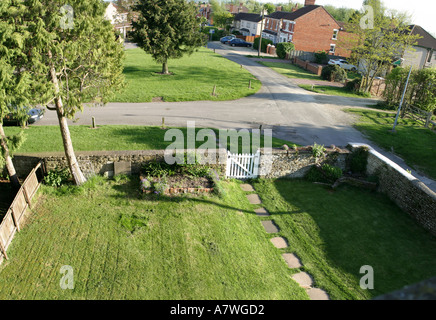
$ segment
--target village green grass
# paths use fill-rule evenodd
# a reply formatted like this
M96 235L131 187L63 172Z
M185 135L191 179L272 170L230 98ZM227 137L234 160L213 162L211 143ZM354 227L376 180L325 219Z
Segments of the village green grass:
M161 98L165 101L171 101L226 100L232 100L248 96L257 92L261 86L261 82L238 64L228 60L208 49L201 47L190 56L186 55L180 59L169 59L169 70L173 75L160 75L162 65L154 61L151 56L147 54L141 49L132 49L126 50L126 57L124 65L124 73L126 81L126 87L111 97L110 102L150 102L154 98ZM216 96L211 95L216 85ZM250 79L252 88L248 89Z
M171 128L164 129L154 126L107 125L103 125L94 130L88 126L71 126L69 127L75 151L102 151L137 150L151 150L164 149L170 145L172 141L165 141L165 134L167 130ZM64 152L62 140L58 126L29 126L25 131L25 141L16 152L21 153ZM228 139L228 147L231 150L236 150L236 143L238 143L238 150L242 151L242 139L234 140ZM272 137L272 147L280 147L285 144L292 146L291 142ZM13 135L22 130L18 127L4 127L5 131L7 135ZM220 138L219 129L213 129L215 135L209 135L213 145L216 145L215 137ZM208 138L203 141L196 141L196 149L209 140ZM181 130L185 138L187 138L187 128L172 128ZM264 136L261 134L260 147L264 147ZM203 128L195 128L197 133Z
M292 273L280 255L280 251L273 246L237 181L224 182L225 195L159 197L153 194L143 195L139 193L139 177L121 177L111 181L97 176L83 186L60 189L43 186L38 193L38 202L25 227L17 234L8 250L9 259L0 265L0 299L89 299L161 299L165 300L218 299L229 300L262 299L308 299L307 293L291 278ZM63 275L59 270L65 265L73 267L74 289L62 289L59 284Z
M261 219L273 219L280 229L279 235L288 239L289 247L281 251L297 254L304 266L302 269L312 275L316 286L326 290L332 299L371 299L378 296L433 277L436 266L436 239L409 216L382 194L375 192L344 185L333 191L331 188L301 180L280 180L260 180L252 184L262 200L263 205L272 216ZM374 289L360 289L360 279L368 272L360 273L360 268L365 265L372 266L374 273Z
M354 126L380 147L388 151L392 151L399 156L411 167L425 174L436 180L436 133L411 119L406 119L399 118L395 133L391 132L394 124L396 113L372 110L360 109L347 109L346 111L357 116L357 121Z

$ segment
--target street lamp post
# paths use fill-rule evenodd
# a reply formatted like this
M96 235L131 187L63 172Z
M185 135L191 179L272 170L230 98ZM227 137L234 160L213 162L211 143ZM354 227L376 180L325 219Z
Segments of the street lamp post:
M262 7L261 11L262 9L261 15L262 19L261 22L261 26L259 42L258 49L258 57L260 57L261 48L262 40L263 27L264 15L264 7L262 3Z

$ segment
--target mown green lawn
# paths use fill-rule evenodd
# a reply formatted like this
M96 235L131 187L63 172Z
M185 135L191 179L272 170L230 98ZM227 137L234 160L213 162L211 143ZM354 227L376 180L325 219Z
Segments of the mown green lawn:
M388 151L392 151L406 161L409 166L426 174L431 178L436 179L436 133L424 127L412 119L399 119L395 134L391 132L395 119L396 113L371 110L355 109L348 109L347 112L357 115L358 119L354 126L365 134L371 140L381 147Z
M344 87L339 87L324 85L316 85L300 84L299 87L309 91L330 95L341 96L353 98L369 98L371 97L366 97L355 93L348 90Z
M8 251L9 260L0 265L0 299L176 299L221 299L225 300L266 299L308 299L307 293L291 278L291 271L282 259L278 250L273 246L238 183L224 182L225 195L195 196L178 196L171 198L160 198L154 195L142 195L138 193L139 177L115 179L110 181L98 176L82 187L58 190L45 186L39 191L39 201L28 223L16 236ZM62 289L60 283L64 274L60 273L61 266L71 266L74 282L74 289Z
M260 89L261 83L252 75L238 64L226 59L210 50L205 48L199 48L198 52L180 59L169 60L169 70L173 75L159 75L163 68L141 49L132 49L126 50L126 57L124 69L124 73L126 80L126 87L109 100L113 102L150 102L154 98L161 98L166 101L227 100L238 99L255 93ZM216 96L211 96L214 86L216 86ZM252 88L248 89L250 79Z
M316 286L326 290L332 299L370 299L435 276L436 264L436 239L382 194L347 186L343 186L333 192L330 188L301 180L282 180L260 180L253 184L256 191L260 196L266 209L270 212L271 217L261 219L273 219L280 229L279 235L287 238L290 246L282 251L296 254L301 260L304 270L313 276ZM360 268L365 265L372 266L374 273L374 289L360 289L360 280L366 273L360 273Z
M75 151L101 151L124 150L149 150L164 149L173 142L164 140L166 130L153 126L108 125L98 126L98 129L92 129L88 126L69 126ZM23 144L17 152L22 153L59 152L64 151L60 132L58 126L30 126L25 131L26 138ZM272 147L280 147L284 144L292 145L289 141L272 138ZM7 135L12 135L17 133L21 129L17 127L5 127L5 131ZM187 136L187 128L177 128L183 132L185 139ZM200 147L205 141L196 141L196 147ZM215 137L219 139L219 131L214 128ZM264 144L264 138L262 134L261 139L261 148ZM197 133L202 128L196 128ZM243 139L238 139L240 145ZM227 148L231 147L230 140ZM215 138L212 134L210 138Z
M286 76L293 79L303 79L320 80L320 77L316 75L297 66L290 63L276 62L262 61L257 62L272 69L277 72Z

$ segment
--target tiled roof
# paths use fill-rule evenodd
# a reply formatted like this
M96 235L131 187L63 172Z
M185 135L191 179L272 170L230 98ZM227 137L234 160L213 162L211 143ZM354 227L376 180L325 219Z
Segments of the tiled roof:
M418 25L412 25L410 26L411 30L411 35L419 35L423 38L421 38L417 40L417 44L418 46L427 48L434 49L436 50L436 39L430 34L428 32Z
M269 15L270 18L277 19L284 19L293 21L306 14L320 7L319 5L308 5L293 12L277 11Z
M235 15L234 20L242 20L255 22L259 22L263 19L262 18L259 14L255 13L239 13Z

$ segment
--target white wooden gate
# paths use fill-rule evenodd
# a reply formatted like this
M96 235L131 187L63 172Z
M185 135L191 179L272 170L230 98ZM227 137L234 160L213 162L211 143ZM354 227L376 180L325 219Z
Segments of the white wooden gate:
M226 170L226 176L232 178L242 179L253 178L258 178L258 172L260 156L260 150L256 150L258 151L254 154L233 154L228 151L227 163Z

